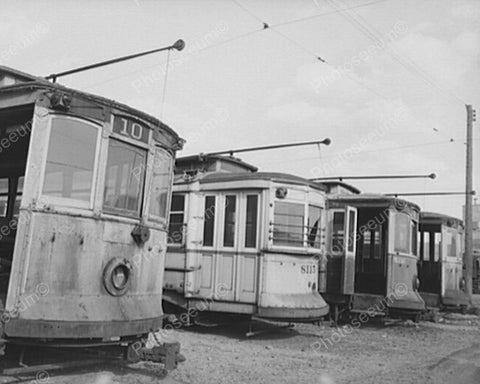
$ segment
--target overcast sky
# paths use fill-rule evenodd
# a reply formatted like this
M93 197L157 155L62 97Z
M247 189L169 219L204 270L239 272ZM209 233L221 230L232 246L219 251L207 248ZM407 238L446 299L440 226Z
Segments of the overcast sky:
M60 79L62 84L123 102L159 117L188 141L180 155L251 146L332 138L332 144L319 150L316 146L242 154L242 158L264 170L289 172L308 177L385 174L438 174L437 180L359 181L354 183L364 192L400 192L463 191L465 183L465 102L480 110L480 1L416 0L287 0L189 1L118 0L88 1L59 0L3 1L0 16L0 63L36 75L45 75L112 58L168 45L180 38L186 41L186 50L171 53L166 88L165 84L166 52ZM461 216L464 196L410 198L424 209ZM480 193L478 125L474 125L474 189Z

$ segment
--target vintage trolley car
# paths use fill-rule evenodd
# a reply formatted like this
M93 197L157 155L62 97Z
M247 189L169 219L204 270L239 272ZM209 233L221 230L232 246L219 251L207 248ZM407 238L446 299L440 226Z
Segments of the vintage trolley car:
M419 283L417 268L417 238L419 207L407 201L381 195L359 194L355 188L342 183L336 187L332 184L328 185L330 191L338 191L329 195L328 202L328 211L329 231L326 261L321 269L325 278L320 284L321 292L323 296L331 306L331 312L336 321L341 318L356 313L367 312L370 316L409 317L417 319L426 306L418 291Z
M469 305L469 299L465 292L466 281L463 275L463 224L461 220L443 214L428 212L421 212L419 227L419 264L420 292L428 307L460 307Z
M163 319L161 301L168 218L175 151L184 144L174 131L155 118L113 101L67 88L5 67L0 67L0 269L1 343L41 343L49 345L101 345L127 342L161 327Z
M166 302L191 314L211 312L224 313L282 321L315 321L328 313L328 306L318 291L318 261L324 249L325 235L325 188L300 177L279 173L257 172L256 168L233 157L211 156L192 156L176 160L176 173L170 218L169 242L165 273L164 298Z

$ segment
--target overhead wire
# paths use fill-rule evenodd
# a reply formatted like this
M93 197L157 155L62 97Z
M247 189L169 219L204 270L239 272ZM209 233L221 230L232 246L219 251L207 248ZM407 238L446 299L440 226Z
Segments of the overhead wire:
M319 61L335 69L335 67L325 59L300 43L293 39L289 36L279 31L276 27L283 25L287 25L285 23L273 24L269 24L264 20L259 17L254 13L246 7L241 4L238 0L230 0L234 3L245 12L258 21L263 24L264 28L272 31L288 41L292 44L296 46ZM380 92L372 88L360 80L348 73L344 74L352 81L356 83L367 90L386 101L390 101L387 97ZM382 1L368 3L371 5ZM329 14L341 12L339 11L327 13ZM320 15L316 15L317 17L326 15L326 13ZM344 11L351 8L345 8ZM357 6L352 8L358 8ZM301 20L297 19L299 21Z
M430 146L437 145L442 145L455 143L456 144L460 144L460 141L456 141L452 139L446 141L440 141L409 145L399 146L385 147L379 148L372 150L362 150L352 156L361 155L367 153L373 153L382 152L388 150L399 150L409 148L414 148ZM284 161L280 161L265 162L268 163L280 163L295 162L311 160L316 160L318 157L307 157L303 158L295 159L291 159ZM350 157L350 152L346 151L329 155L323 156L323 160L329 158L344 157L348 153Z
M463 105L468 104L459 97L451 90L441 86L425 71L416 63L404 53L400 52L391 45L385 45L385 52L390 56L409 72L420 78L428 85L433 88L435 88L443 95L454 99ZM352 26L358 30L371 41L377 44L382 42L383 38L378 30L372 25L371 25L354 10L350 10L342 9L339 4L343 5L340 1L332 0L326 0L332 7L339 12L341 16L345 18Z
M278 27L302 22L317 18L331 15L351 9L355 9L373 5L392 0L378 0L343 8L339 10L329 11L305 17L289 20L275 24L267 25L257 16L237 1L235 3L246 12L263 24L263 28L250 31L233 37L191 52L183 53L181 58L171 60L172 63L185 60L187 58L196 54L239 40L273 27ZM107 83L139 73L146 70L161 66L161 65L165 64L165 61L154 65L142 67L142 68L127 72L123 74L108 78L102 81L88 84L84 87L91 88L96 88ZM314 56L318 60L323 61L323 59L299 43L276 30L275 31L276 33L290 40L290 42L306 52ZM349 78L368 89L380 97L385 98L385 97L347 74Z

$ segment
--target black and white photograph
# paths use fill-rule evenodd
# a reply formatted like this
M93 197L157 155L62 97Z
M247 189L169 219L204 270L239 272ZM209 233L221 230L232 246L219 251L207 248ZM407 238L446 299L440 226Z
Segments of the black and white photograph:
M0 384L245 384L480 384L480 134L475 112L480 106L480 0L0 0Z

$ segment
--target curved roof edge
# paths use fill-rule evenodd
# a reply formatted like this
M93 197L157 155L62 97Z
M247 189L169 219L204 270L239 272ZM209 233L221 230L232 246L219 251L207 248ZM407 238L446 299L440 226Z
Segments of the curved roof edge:
M346 183L342 181L337 181L331 180L333 181L322 181L316 182L325 185L329 188L336 186L340 186L346 189L354 194L360 194L361 192L358 188L350 184Z
M4 66L0 66L0 73L7 73L23 81L10 85L0 87L0 92L4 92L31 88L48 89L57 90L70 93L87 98L88 99L104 105L137 115L145 120L166 130L175 137L183 144L185 140L181 138L173 129L155 117L123 103L118 102L114 100L86 92L64 86L57 83L53 83L45 79L45 78L32 75Z
M440 222L445 224L450 225L454 224L463 226L463 220L460 219L455 217L440 213L434 212L428 212L422 211L420 214L420 220L422 220L432 222Z
M388 203L393 204L399 208L409 206L414 208L420 212L420 206L410 201L380 194L365 194L347 195L339 195L331 196L328 200L335 201L355 202L362 203L369 203L367 202L376 203Z
M326 187L322 185L301 177L285 173L267 172L237 173L215 172L210 172L212 173L199 174L188 180L184 180L185 183L198 181L202 184L210 183L223 182L246 181L263 180L291 184L296 184L305 185L320 191L326 192ZM180 183L180 180L176 181Z

